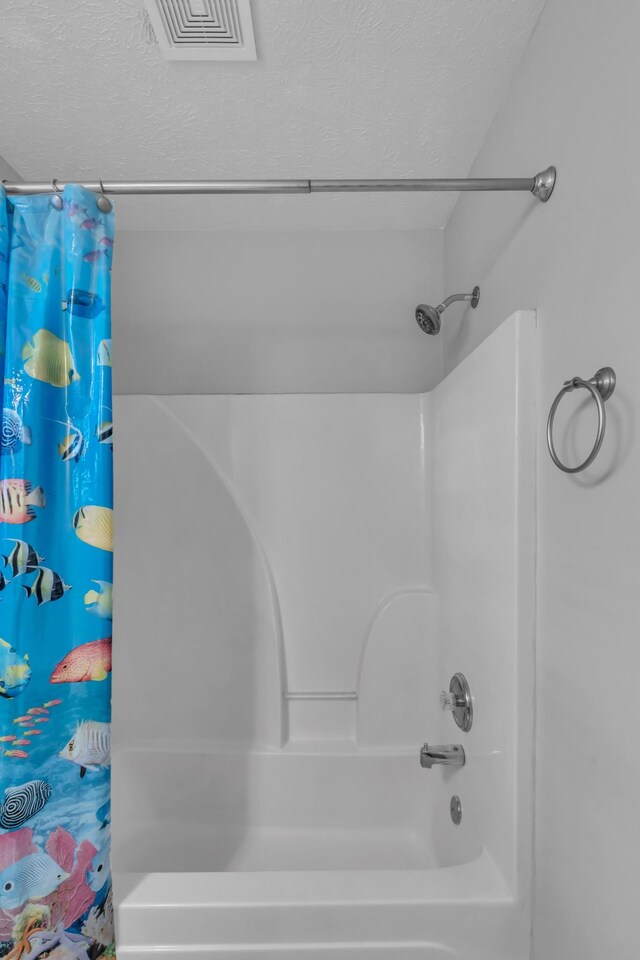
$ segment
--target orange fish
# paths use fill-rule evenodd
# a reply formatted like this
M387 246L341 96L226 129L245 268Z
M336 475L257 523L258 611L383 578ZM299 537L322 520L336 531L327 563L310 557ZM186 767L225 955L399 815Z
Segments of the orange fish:
M31 723L32 721L32 717L27 715L13 719L13 723L21 723L26 722Z
M30 730L25 730L24 732L25 736L30 736L39 735L43 732L42 731L37 729L34 729Z
M93 681L104 680L112 668L111 645L111 637L110 637L81 645L71 650L55 668L50 677L50 683Z
M1 737L0 738L0 742L10 742L15 740L17 736L13 735L6 735Z
M23 750L15 750L4 750L4 756L9 757L28 758L29 754Z
M30 717L30 719L34 724L37 723L49 722L49 719L46 717L38 717L34 719Z
M16 739L13 744L13 746L19 746L28 745L32 742L28 739Z
M48 714L49 712L48 710L42 707L34 707L27 710L27 714L31 715Z
M46 503L44 492L40 486L32 490L31 482L21 479L13 478L0 481L0 522L5 522L9 524L23 524L35 519L34 507L44 507Z
M63 701L60 699L55 699L50 701L49 701L44 704L44 707L47 708L55 706L62 704Z

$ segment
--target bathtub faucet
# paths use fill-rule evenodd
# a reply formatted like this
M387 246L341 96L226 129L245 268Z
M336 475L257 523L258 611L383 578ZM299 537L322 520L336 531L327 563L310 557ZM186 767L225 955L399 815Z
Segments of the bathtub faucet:
M438 764L442 765L461 766L465 765L465 752L461 744L431 746L425 743L420 750L420 763L422 767L430 768L434 765Z

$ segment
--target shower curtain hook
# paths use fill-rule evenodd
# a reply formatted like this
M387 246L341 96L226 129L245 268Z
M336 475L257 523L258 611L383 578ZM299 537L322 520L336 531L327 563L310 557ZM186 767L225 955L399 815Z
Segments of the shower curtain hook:
M59 210L63 210L63 201L57 179L53 178L51 182L52 187L54 192L54 196L50 200L50 204L54 209Z
M104 186L101 179L99 179L98 182L100 186L100 195L97 201L97 205L99 210L104 213L109 213L112 209L112 203L105 194Z

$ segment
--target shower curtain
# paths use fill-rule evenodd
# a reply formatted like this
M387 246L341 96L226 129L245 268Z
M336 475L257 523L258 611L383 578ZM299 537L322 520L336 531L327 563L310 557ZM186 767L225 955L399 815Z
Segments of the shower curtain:
M59 194L7 198L0 186L0 365L2 376L2 432L0 450L0 924L0 956L34 958L50 950L53 957L91 958L114 953L110 865L110 724L112 583L112 456L110 274L113 240L113 213L100 212L105 200L79 186L68 186Z

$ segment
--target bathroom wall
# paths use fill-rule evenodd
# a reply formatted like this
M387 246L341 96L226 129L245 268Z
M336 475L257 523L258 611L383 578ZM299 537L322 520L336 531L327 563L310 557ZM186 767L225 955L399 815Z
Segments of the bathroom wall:
M635 120L640 90L636 66L640 8L635 0L549 0L518 72L473 169L473 175L530 174L554 162L558 168L558 185L546 207L520 195L467 195L460 200L445 232L446 289L481 284L480 307L461 322L452 313L444 327L445 367L450 371L515 308L537 308L539 331L538 519L536 879L535 960L600 960L609 955L631 960L637 956L640 828L640 766L637 762L637 709L628 685L640 670L640 590L640 511L637 506L640 453L636 424L640 393L637 365L640 349L637 297L640 128ZM563 474L551 463L545 444L544 417L563 380L574 375L589 376L604 363L614 366L619 384L608 405L608 434L596 465L577 477ZM565 458L585 455L596 429L591 409L570 397L558 425L558 443Z
M13 168L6 162L2 156L0 156L0 180L4 179L14 181L22 179Z
M414 321L414 308L419 301L436 302L442 295L442 232L437 230L313 230L308 227L304 204L309 198L281 198L297 202L296 230L255 231L240 217L235 231L119 231L114 256L113 316L115 352L115 388L117 393L166 394L413 392L431 388L441 377L442 341L424 336Z

